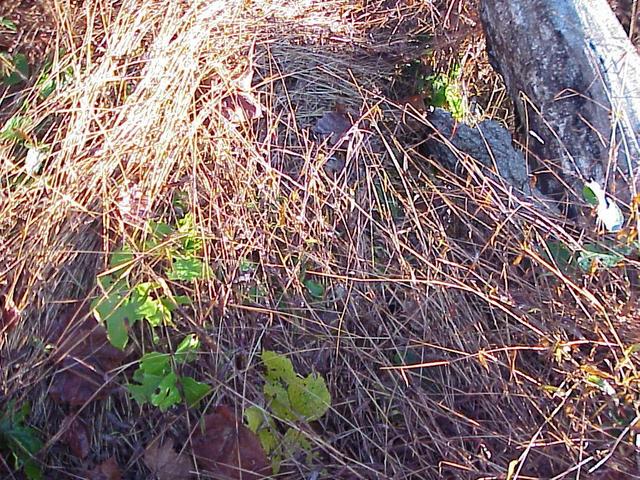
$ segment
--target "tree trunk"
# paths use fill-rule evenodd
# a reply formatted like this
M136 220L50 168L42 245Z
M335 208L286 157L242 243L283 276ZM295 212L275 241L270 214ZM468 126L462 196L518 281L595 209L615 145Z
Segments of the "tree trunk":
M640 58L605 0L481 0L481 16L487 39L487 47L492 65L501 73L527 135L527 152L551 168L557 179L542 186L546 193L571 192L580 198L583 183L594 179L621 203L628 205L637 192L638 178L640 115Z

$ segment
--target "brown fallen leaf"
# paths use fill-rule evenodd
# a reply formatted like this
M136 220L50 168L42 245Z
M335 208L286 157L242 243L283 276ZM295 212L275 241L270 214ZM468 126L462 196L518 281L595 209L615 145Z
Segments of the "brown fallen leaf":
M122 474L119 466L114 456L112 456L95 467L91 470L86 472L86 478L89 480L122 480Z
M247 428L242 423L227 406L222 405L215 408L215 413L204 416L204 430L197 433L193 438L193 451L199 466L210 473L224 476L231 479L254 480L266 477L272 473L269 462L257 436Z
M54 378L49 393L55 401L66 403L73 406L83 405L92 400L105 398L117 387L111 383L111 372L123 363L124 353L111 345L108 340L105 328L100 325L92 318L87 318L70 327L58 329L59 333L51 358L58 368L58 372Z
M174 443L173 439L169 438L160 445L160 441L156 439L146 447L143 460L145 464L157 480L179 480L191 478L191 472L193 469L193 464L191 458L185 455L178 454L173 448Z
M421 112L425 112L427 109L425 101L425 95L421 94L417 94L419 95L414 95L402 98L398 102L400 105L408 107L413 107L416 111Z
M352 126L354 124L348 114L340 109L336 111L326 112L317 122L313 130L317 135L323 139L328 139L331 145L335 145L340 142Z
M80 459L84 459L90 454L90 441L87 426L84 421L72 413L63 419L63 425L66 429L62 439L67 445L73 454Z

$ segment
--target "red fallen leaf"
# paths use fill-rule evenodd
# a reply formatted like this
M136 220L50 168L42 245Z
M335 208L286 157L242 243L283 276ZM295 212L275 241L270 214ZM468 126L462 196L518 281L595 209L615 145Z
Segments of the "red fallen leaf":
M173 448L173 439L169 438L161 445L159 441L155 440L146 447L143 459L145 464L157 480L179 480L192 478L190 473L193 469L193 464L191 458L184 455L179 455Z
M87 480L122 480L122 474L119 466L114 456L112 456L91 470L86 472Z
M90 453L90 441L87 427L84 421L73 414L71 414L63 419L63 424L66 428L65 432L63 436L63 440L68 446L72 453L77 457L84 460Z
M105 328L98 324L94 319L88 318L76 326L64 329L61 333L51 358L59 368L48 394L56 401L67 403L73 406L83 405L92 400L106 398L117 386L110 384L111 379L109 372L121 365L124 359L124 354L109 343Z
M339 143L352 126L353 123L349 115L340 108L338 111L334 111L326 112L317 122L313 129L316 134L324 138L328 138L332 146Z
M246 427L242 423L227 406L222 405L215 408L215 413L204 416L204 431L199 431L193 438L193 451L198 464L203 470L232 479L255 480L271 474L271 468L265 453L257 436Z
M0 334L10 331L17 323L20 313L15 304L9 295L5 295L3 305L0 309Z

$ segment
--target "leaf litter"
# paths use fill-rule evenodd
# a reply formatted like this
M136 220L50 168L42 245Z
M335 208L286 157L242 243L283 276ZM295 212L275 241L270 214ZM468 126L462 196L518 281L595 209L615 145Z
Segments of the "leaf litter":
M108 342L106 329L93 319L87 316L78 326L69 326L59 328L57 332L53 334L55 346L52 354L51 359L58 368L48 393L57 403L65 403L71 406L81 406L93 400L103 399L110 395L117 387L112 381L111 372L121 365L126 355Z
M115 456L111 456L100 464L96 465L93 469L86 472L86 478L89 480L122 480L122 473Z
M339 144L353 125L353 122L350 116L344 111L344 107L337 105L336 110L327 112L319 119L313 129L316 134L322 139L327 139L332 146Z
M174 443L173 438L169 438L162 443L157 439L153 441L146 447L143 459L144 463L157 480L178 480L191 478L191 472L193 469L193 463L191 458L183 454L179 454L173 449Z
M66 428L65 432L62 438L69 448L72 454L83 461L90 454L90 438L87 426L85 422L75 414L69 414L62 422L64 428Z
M192 441L194 455L199 466L206 471L233 479L256 480L271 473L270 463L257 436L246 427L230 408L224 405L217 406L214 413L204 416L203 427L194 436Z

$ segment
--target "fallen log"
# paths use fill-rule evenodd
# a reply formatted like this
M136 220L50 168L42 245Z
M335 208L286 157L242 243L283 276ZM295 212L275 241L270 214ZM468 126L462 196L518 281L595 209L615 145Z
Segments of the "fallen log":
M590 180L598 182L620 203L629 206L638 189L640 113L640 58L614 14L605 0L481 0L481 17L485 31L490 62L503 77L526 134L526 153L538 162L549 166L553 175L539 187L547 194L566 195L571 204L580 199L583 185Z

